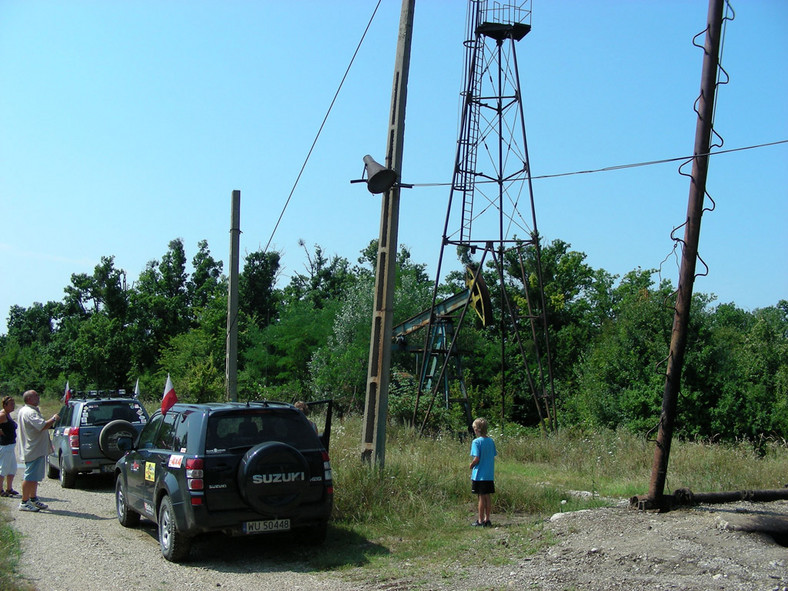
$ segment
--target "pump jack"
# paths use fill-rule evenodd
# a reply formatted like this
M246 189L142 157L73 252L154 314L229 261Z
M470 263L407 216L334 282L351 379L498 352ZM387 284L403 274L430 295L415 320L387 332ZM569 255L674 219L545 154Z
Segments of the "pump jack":
M492 321L491 302L489 292L481 274L474 271L472 267L468 266L466 281L467 288L393 327L392 334L393 343L398 350L406 350L423 359L418 365L421 369L419 377L419 396L423 393L432 393L431 408L439 391L442 390L444 407L448 409L451 404L461 403L469 430L472 422L471 410L463 377L461 359L456 342L455 317L459 314L461 320L469 307L475 312L484 327L489 326ZM424 327L429 327L430 333L427 339L427 350L407 344L407 336ZM452 398L450 392L450 381L458 381L461 398ZM414 425L418 408L418 398L414 413Z

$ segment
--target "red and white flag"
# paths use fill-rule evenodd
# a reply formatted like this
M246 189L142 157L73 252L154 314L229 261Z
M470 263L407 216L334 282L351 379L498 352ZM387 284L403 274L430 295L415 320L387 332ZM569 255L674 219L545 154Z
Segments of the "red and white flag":
M168 374L161 406L162 415L165 415L166 413L178 400L175 390L170 378L170 375Z
M69 387L69 383L67 380L67 383L65 387L64 394L61 400L64 404L68 403L71 397L71 391Z

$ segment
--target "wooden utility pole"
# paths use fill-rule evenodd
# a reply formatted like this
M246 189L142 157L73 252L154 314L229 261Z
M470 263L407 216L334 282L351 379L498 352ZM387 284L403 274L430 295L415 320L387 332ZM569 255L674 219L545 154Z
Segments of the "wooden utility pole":
M697 257L703 204L706 187L714 108L714 102L718 70L724 8L724 0L710 0L705 43L700 96L697 105L697 120L690 188L677 295L660 421L653 461L649 492L646 498L634 497L642 509L661 509L665 506L664 491L685 351Z
M385 443L388 408L388 395L393 317L393 306L397 251L400 186L396 184L383 194L380 232L378 246L373 314L361 454L362 460L383 467L385 463ZM386 167L401 175L407 88L415 0L403 0L395 65L387 142Z
M226 336L226 396L228 400L237 401L237 345L238 327L237 323L238 311L239 244L240 228L240 190L233 190L231 201L230 256L228 294L228 306Z

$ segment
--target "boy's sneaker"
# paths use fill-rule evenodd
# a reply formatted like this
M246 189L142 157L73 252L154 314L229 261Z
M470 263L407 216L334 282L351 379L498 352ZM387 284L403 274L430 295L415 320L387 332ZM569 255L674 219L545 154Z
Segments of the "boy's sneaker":
M36 497L31 497L30 501L34 506L41 510L48 509L48 505L42 502Z
M3 491L0 491L0 497L6 497L10 495L4 490L1 490Z
M20 502L19 509L21 511L38 512L40 509L30 500L26 501Z
M10 489L5 491L5 496L10 497L19 497L21 496L19 492L18 492L13 489Z

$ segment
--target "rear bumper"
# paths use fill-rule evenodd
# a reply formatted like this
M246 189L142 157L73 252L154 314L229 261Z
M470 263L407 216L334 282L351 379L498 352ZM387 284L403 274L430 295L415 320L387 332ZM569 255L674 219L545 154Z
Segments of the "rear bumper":
M259 513L250 510L211 511L205 506L187 506L183 504L175 509L176 513L181 513L183 526L178 528L186 535L195 535L200 533L221 531L230 535L245 535L242 528L244 522L251 521L281 519L290 519L291 531L323 525L329 520L333 506L333 495L328 495L326 499L321 502L298 506L288 512L277 515Z
M86 459L70 454L67 455L63 454L63 466L66 471L72 473L89 473L93 472L104 473L113 473L116 462L107 458L94 458ZM49 464L55 468L59 469L58 457L52 453L48 458Z

